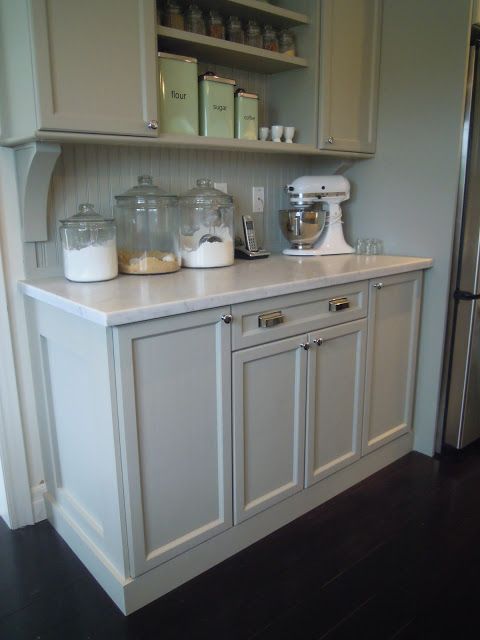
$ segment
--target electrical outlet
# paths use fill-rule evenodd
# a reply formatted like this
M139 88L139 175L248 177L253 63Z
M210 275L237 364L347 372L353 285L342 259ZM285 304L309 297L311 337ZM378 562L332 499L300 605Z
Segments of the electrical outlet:
M252 187L252 213L264 213L264 187Z
M214 188L221 191L225 193L228 193L228 187L227 183L214 183Z

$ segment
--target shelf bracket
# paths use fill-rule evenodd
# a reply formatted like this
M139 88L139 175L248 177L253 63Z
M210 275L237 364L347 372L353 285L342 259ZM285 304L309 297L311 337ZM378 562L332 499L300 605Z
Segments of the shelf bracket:
M61 153L61 145L42 142L32 142L15 149L15 156L18 190L22 220L23 238L24 242L48 241L47 208L47 203L52 174L57 160Z

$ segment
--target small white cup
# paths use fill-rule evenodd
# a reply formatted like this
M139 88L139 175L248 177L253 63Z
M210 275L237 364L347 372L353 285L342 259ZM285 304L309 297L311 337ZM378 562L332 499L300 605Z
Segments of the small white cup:
M290 126L286 126L284 129L285 141L287 143L292 143L295 132L295 127Z
M259 137L261 141L267 141L269 136L270 131L269 127L260 127L259 130Z
M279 125L273 125L271 129L272 133L272 138L273 142L281 142L282 134L283 136L284 127Z

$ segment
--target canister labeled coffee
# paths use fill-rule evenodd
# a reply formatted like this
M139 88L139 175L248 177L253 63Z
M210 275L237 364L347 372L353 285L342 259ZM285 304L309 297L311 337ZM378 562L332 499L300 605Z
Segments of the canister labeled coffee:
M234 129L235 133L235 138L254 140L258 140L258 95L254 93L249 93L239 87L235 93L235 125Z

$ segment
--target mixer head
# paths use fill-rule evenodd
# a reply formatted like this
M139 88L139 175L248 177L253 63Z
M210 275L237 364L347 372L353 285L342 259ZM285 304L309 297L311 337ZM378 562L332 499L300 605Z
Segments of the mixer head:
M333 203L338 204L350 198L350 183L344 176L336 175L331 176L304 176L297 178L286 186L286 190L292 204L309 204L319 202Z

